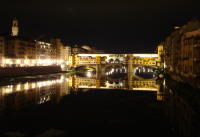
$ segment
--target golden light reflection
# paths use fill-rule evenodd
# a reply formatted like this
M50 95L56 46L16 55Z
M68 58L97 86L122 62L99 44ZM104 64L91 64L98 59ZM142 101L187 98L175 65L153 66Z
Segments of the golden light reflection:
M28 94L30 89L36 89L33 91L40 91L45 92L45 95L52 90L49 89L59 86L60 86L59 90L70 92L65 88L72 89L92 89L90 88L99 89L121 89L135 91L154 91L158 93L158 100L162 100L161 99L159 92L158 86L155 81L155 79L142 80L144 79L138 80L130 79L121 81L117 80L116 81L101 79L103 80L97 80L96 78L92 77L91 76L91 72L87 72L87 77L69 76L68 77L63 75L58 78L51 79L39 81L35 81L31 82L31 81L24 83L19 82L14 85L9 85L0 87L0 91L2 91L0 94L3 95L11 94L17 92L21 92L26 91L25 94ZM43 99L41 99L40 103L45 102L45 100L49 100L51 98L46 97ZM51 93L50 95L47 96L51 96Z
M33 89L34 88L36 87L36 84L34 83L31 84Z
M29 89L29 83L27 83L24 85L24 89L27 90Z
M15 85L9 85L0 87L0 91L2 91L1 93L4 95L13 93L14 92L18 92L33 89L40 88L38 89L45 87L51 86L56 84L60 84L64 82L68 82L68 78L64 79L66 78L62 77L59 79L55 79L43 81L32 82L20 83L19 83Z
M16 91L20 91L21 89L21 84L18 84L16 87Z

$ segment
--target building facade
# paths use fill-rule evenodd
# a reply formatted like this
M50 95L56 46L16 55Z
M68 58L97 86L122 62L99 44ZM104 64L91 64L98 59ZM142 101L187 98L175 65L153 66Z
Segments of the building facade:
M55 55L56 56L53 49L52 48L52 44L44 41L36 41L36 58L37 66L41 66L52 65L56 64L56 59Z
M180 48L181 53L181 57L179 61L179 66L181 75L184 75L186 77L191 77L193 78L200 77L200 27L199 29L192 31L184 33L182 37L181 38L181 50Z
M199 87L200 89L200 21L196 20L195 21L191 21L189 22L185 25L181 27L167 37L164 43L164 50L165 54L164 60L166 64L166 67L169 73L171 73L175 80L185 82L195 87Z
M3 67L4 66L5 52L5 38L2 36L0 36L0 67Z
M28 40L18 37L10 37L6 39L5 54L5 66L34 66L36 62L36 53L35 42L33 41Z

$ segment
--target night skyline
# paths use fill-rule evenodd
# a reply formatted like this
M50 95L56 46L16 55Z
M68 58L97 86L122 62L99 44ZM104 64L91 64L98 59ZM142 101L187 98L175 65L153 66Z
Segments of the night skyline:
M198 9L199 2L195 1L183 1L179 0L175 1L170 0L168 1L164 1L154 0L150 2L147 2L143 0L128 2L110 1L108 2L104 1L98 2L80 1L66 1L62 0L58 1L51 1L43 0L42 2L38 1L20 1L4 1L1 9L0 10L1 18L0 29L0 33L4 33L10 31L12 18L17 18L19 21L20 31L20 35L34 37L38 37L42 35L49 37L58 37L67 43L72 45L76 44L81 45L90 45L98 49L106 50L107 52L120 53L153 52L158 44L164 40L164 38L174 31L172 27L179 25L183 25L193 18L199 18Z

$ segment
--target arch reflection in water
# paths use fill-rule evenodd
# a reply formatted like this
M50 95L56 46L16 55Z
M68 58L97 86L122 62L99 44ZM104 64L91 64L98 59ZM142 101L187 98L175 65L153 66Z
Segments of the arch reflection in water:
M42 76L40 77L36 76L29 78L22 78L11 83L9 82L5 83L5 85L0 87L1 92L0 93L0 110L1 112L13 110L18 110L30 107L37 104L41 104L50 101L58 103L62 97L66 95L71 93L75 93L79 90L85 91L89 91L89 89L120 89L132 91L141 91L154 92L158 95L158 100L162 100L162 97L159 97L161 94L159 93L160 85L157 84L155 79L138 79L134 77L130 78L128 75L128 79L107 79L105 76L100 79L95 78L96 75L91 74L91 77L81 77L77 75L70 76L65 74L55 74L48 76Z
M121 65L111 65L113 66L106 67L105 70L105 75L106 77L115 78L126 78L127 76L127 67L123 65L119 66Z

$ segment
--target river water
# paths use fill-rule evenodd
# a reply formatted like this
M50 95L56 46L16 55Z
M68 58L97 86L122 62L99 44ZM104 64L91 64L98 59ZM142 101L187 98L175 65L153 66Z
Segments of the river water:
M1 80L0 87L0 135L9 136L46 136L55 135L60 136L95 137L120 136L124 137L129 136L137 136L169 137L173 136L169 121L167 119L164 114L163 107L164 94L163 90L165 85L165 80L158 81L154 76L150 78L143 78L122 72L124 74L110 76L108 73L105 75L100 77L91 72L86 72L85 74L73 75L64 73L44 75L20 77Z

